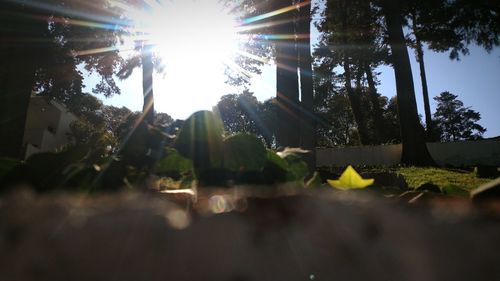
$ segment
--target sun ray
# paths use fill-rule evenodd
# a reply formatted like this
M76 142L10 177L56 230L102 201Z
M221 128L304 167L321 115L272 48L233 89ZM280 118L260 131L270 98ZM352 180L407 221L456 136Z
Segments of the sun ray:
M50 12L51 13L55 12L56 13L81 19L91 20L92 21L104 23L113 24L121 26L129 26L131 22L127 20L120 19L117 14L117 18L110 18L109 16L97 15L84 12L80 12L73 9L68 8L58 5L54 5L41 2L37 1L31 1L9 0L5 0L11 2L16 2L20 4L30 6L30 7Z
M50 19L50 20L56 23L60 23L72 25L77 26L90 27L104 29L110 30L114 30L118 27L117 26L116 24L103 23L90 21L78 20L70 19L59 17L54 17Z
M268 64L270 60L266 58L263 58L245 51L243 50L238 49L237 51L236 49L236 53L242 56L258 61L263 63Z
M292 21L293 20L276 20L274 21L270 21L258 24L244 25L240 25L237 27L237 31L241 33L243 33L256 30L267 28L278 25L285 24Z
M115 7L119 8L123 11L130 15L135 13L137 10L137 9L131 6L126 4L119 1L113 0L108 0L108 3L109 1L111 7Z
M252 74L251 73L240 66L233 61L229 60L225 60L224 63L227 66L232 70L241 75L243 79L247 80L248 82L252 78Z
M112 47L107 47L91 49L87 50L77 51L75 53L76 56L83 56L97 54L105 53L119 50L121 49L117 46L110 46Z
M292 11L311 4L311 1L304 1L304 2L293 5L292 5L278 9L274 11L270 12L260 15L252 17L242 20L242 24L244 25L258 21L262 20L279 15L285 13Z

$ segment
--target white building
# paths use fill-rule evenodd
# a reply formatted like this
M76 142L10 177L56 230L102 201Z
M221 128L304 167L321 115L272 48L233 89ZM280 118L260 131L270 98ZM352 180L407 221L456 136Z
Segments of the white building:
M32 96L28 109L23 143L26 148L26 158L35 153L40 152L54 151L60 148L64 145L68 143L68 134L70 131L70 124L78 118L70 112L62 105L56 102L48 102L45 98L37 96Z

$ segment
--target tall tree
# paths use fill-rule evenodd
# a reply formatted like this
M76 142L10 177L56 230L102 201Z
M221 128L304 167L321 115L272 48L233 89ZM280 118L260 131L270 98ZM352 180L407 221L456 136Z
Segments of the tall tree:
M330 48L331 52L323 52L322 56L330 56L329 60L323 63L331 63L344 69L344 83L352 108L362 144L382 143L383 139L383 121L382 111L376 87L376 73L372 70L383 62L387 61L387 49L382 39L382 26L380 22L378 10L367 0L348 1L344 0L328 0L322 14L322 18L315 24L321 33L320 41L322 45ZM362 96L366 91L369 95L368 104L371 110L367 110L363 108ZM365 81L368 85L368 92L365 88Z
M6 157L21 158L23 153L22 142L27 109L31 92L33 88L37 57L36 52L38 39L42 40L44 32L43 25L40 25L34 17L36 14L36 10L30 8L16 3L2 1L0 11L1 38L0 51L0 67L1 71L0 82L0 132L3 134L0 142L0 157ZM36 39L28 45L26 41L28 39Z
M310 34L311 12L310 1L274 0L244 0L237 3L246 10L247 18L243 20L245 27L262 36L255 36L272 42L274 46L274 54L276 66L277 90L278 120L280 124L277 128L276 138L280 145L297 147L303 145L314 147L314 139L309 128L313 127L312 100L313 91L311 74L312 72L310 52ZM297 125L305 130L297 130Z
M141 51L142 74L143 102L143 111L144 121L150 124L153 124L155 119L154 103L153 84L153 71L154 69L152 55L152 45L148 44L149 43L143 41Z
M425 67L423 45L419 33L417 23L417 16L415 11L412 11L411 16L412 31L415 37L414 46L418 64L419 64L420 75L422 88L422 92L424 104L424 108L426 125L427 138L429 138L433 131L433 124L431 111L430 107L428 86L427 83L427 77Z
M419 122L412 74L410 62L403 31L403 19L401 3L395 0L381 0L381 5L387 27L388 42L391 49L391 61L393 65L395 74L397 93L397 100L401 131L401 136L403 147L401 163L420 166L429 165L435 165L429 153L426 145L422 127Z
M458 96L448 92L442 92L440 95L434 98L438 104L434 115L441 137L441 141L449 141L470 140L479 139L487 130L477 123L481 118L479 113L469 108L464 106L463 102L457 99Z
M316 119L314 112L313 70L312 69L311 42L311 30L312 14L310 2L309 0L298 0L299 8L296 32L297 44L298 48L300 85L301 103L301 121L300 125L301 143L301 147L302 147L311 152L306 155L306 161L313 170L316 162L315 155L316 141L315 137Z
M300 136L297 130L297 125L300 125L300 104L299 99L298 66L298 52L295 37L295 22L296 18L294 9L285 13L281 13L274 19L279 22L274 28L274 34L281 36L282 40L277 40L275 44L276 83L278 110L278 119L280 124L278 128L277 139L279 145L283 146L296 147L300 146ZM277 0L272 6L274 10L290 6L294 3L289 0Z
M484 0L477 1L471 0L455 0L451 1L439 0L411 0L406 12L411 32L409 35L409 45L415 49L416 58L419 64L424 104L425 115L428 138L433 138L433 124L429 101L429 93L427 85L427 77L425 69L423 44L427 43L430 50L441 52L450 51L450 58L459 60L460 54L466 55L469 53L468 44L473 43L482 46L489 52L494 46L498 46L500 42L500 5L494 1Z
M432 140L436 137L432 117L427 80L427 76L424 57L424 43L434 44L436 50L441 51L453 48L452 57L458 58L457 52L468 53L462 38L455 30L454 27L450 24L455 16L455 12L450 5L453 1L435 0L412 0L406 8L407 21L410 32L407 35L407 40L409 44L415 51L416 60L419 65L420 76L424 106L427 139Z

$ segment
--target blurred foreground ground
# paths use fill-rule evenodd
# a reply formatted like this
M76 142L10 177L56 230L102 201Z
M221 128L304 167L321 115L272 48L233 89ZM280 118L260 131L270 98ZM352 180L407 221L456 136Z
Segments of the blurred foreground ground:
M362 193L348 193L324 191L311 191L274 197L246 195L237 195L232 191L209 190L199 195L197 203L193 207L179 195L125 193L108 195L36 195L27 191L15 193L0 199L0 280L216 280L239 281L264 280L500 280L500 247L500 215L498 205L477 206L464 199L441 199L416 205L412 205Z

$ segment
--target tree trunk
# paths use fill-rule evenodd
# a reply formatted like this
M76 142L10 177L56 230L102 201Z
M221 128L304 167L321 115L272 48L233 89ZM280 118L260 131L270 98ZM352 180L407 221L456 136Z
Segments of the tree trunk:
M300 120L299 118L300 110L298 80L298 56L296 43L293 35L295 34L294 11L277 15L277 21L283 20L283 23L275 27L275 34L286 35L291 35L289 38L277 41L275 45L277 73L276 72L277 86L278 122L277 132L276 136L278 145L284 147L300 147L300 133L297 129L300 125ZM291 5L292 1L276 1L280 4L280 8Z
M379 100L379 96L377 93L375 82L373 76L372 70L369 63L365 61L364 65L364 69L367 79L369 90L369 95L371 104L373 108L372 112L372 116L374 124L374 139L376 143L381 143L385 139L383 131L384 129L383 114L381 106Z
M388 39L392 54L391 59L394 68L397 92L398 108L400 122L402 143L403 148L401 161L403 164L420 166L431 165L435 165L428 151L425 141L422 127L419 122L412 75L410 62L403 31L403 23L398 0L383 0L382 10L386 21L388 33Z
M24 158L25 151L23 142L24 132L26 124L27 111L34 82L35 67L34 58L27 52L22 52L23 48L13 50L2 54L2 63L0 64L6 74L1 80L0 93L0 131L2 135L0 145L0 157L7 157L20 159ZM7 59L3 56L9 56Z
M431 111L430 107L428 87L427 83L425 66L424 61L424 55L422 43L419 36L418 37L418 32L415 13L412 13L412 24L413 32L415 36L415 45L417 57L417 60L419 64L421 82L422 88L422 92L424 103L426 125L427 139L432 139L434 134L434 129Z
M143 83L143 96L144 100L143 107L143 111L144 121L150 124L153 124L155 119L154 114L155 114L154 109L153 81L153 73L152 50L152 45L148 44L143 45L141 60L142 58Z
M360 143L363 145L368 144L369 141L365 124L361 109L360 96L356 93L352 87L351 82L352 80L349 60L347 52L344 49L343 66L344 70L345 86L350 105L352 110L354 119L357 125Z
M39 44L43 44L43 41L36 40L41 38L44 30L48 27L32 15L36 13L23 6L13 3L3 3L0 16L0 63L0 157L7 157L20 159L24 158L25 151L23 141L27 111L34 83L37 57ZM38 44L34 42L41 42Z
M310 4L300 7L299 12L299 16L297 32L299 34L298 41L300 79L302 112L301 117L301 143L303 148L310 151L310 153L306 155L306 161L311 171L315 170L316 166L315 147L316 149L316 120L314 110L314 100L312 73L312 65L311 48L310 35L311 13ZM300 0L300 3L308 1Z

